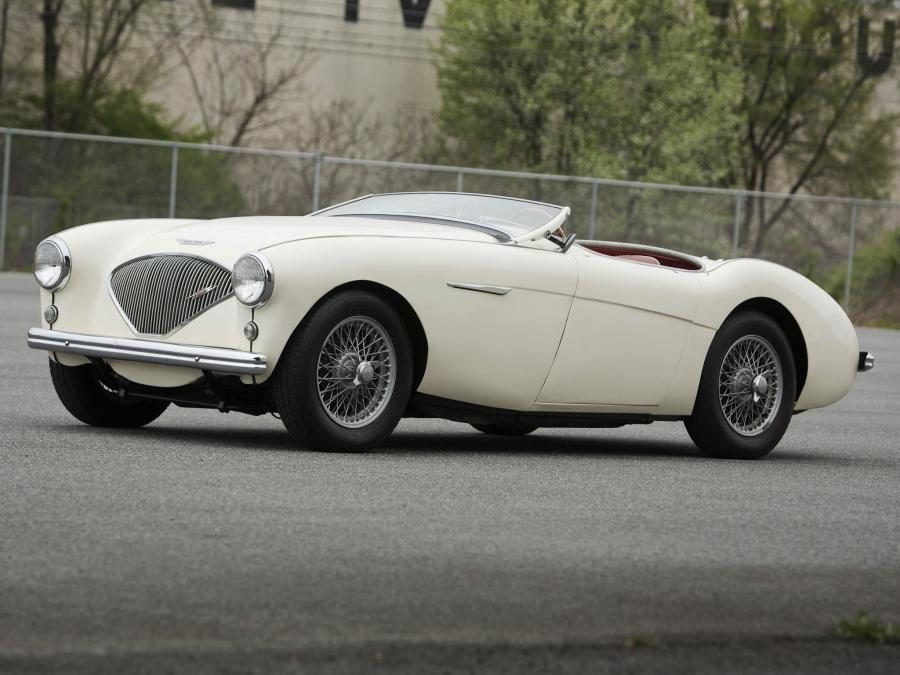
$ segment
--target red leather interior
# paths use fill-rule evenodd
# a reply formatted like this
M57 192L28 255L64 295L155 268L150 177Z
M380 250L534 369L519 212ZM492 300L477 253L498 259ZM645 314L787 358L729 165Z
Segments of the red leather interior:
M627 254L623 255L614 256L620 259L624 259L643 263L655 265L660 266L660 261L652 256L640 254Z
M646 258L654 260L660 265L676 269L695 270L701 269L700 266L687 259L655 252L645 252L638 249L630 248L623 246L606 246L594 244L586 244L579 242L581 245L598 254L629 259L634 259L641 262L650 262Z

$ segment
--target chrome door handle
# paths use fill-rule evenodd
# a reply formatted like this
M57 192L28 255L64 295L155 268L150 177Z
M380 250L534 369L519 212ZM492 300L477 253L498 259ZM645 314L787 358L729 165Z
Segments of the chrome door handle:
M448 286L455 288L497 295L505 295L512 290L510 287L506 287L490 285L476 284L456 282L447 282Z

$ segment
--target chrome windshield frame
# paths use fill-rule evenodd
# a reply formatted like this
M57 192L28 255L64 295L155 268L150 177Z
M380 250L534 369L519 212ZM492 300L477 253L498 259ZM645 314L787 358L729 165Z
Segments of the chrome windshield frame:
M512 237L507 233L489 226L460 219L430 214L406 213L399 212L390 214L374 213L368 213L346 214L351 217L391 220L414 220L418 222L434 222L438 224L444 223L483 233L493 237L502 243L508 243L512 241Z
M481 197L535 205L559 210L558 214L539 227L520 235L514 235L488 225L436 214L394 213L377 213L341 214L350 217L364 217L389 219L393 217L407 219L432 220L483 232L494 237L503 244L516 244L541 238L544 234L534 235L544 231L552 224L551 231L563 224L570 214L569 207L523 198L489 194L446 191L401 191L403 192L371 193L317 210L307 216L328 216L328 212L373 197L384 197L410 195L456 195L470 197Z

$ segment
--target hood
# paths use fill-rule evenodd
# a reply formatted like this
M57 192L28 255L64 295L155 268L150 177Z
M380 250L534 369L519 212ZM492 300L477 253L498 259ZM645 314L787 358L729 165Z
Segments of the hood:
M309 217L262 217L255 216L200 221L185 221L161 231L157 231L137 242L128 257L159 252L189 252L231 263L244 253L255 250L264 250L283 243L306 239L329 237L390 237L448 239L490 243L497 241L489 235L455 226L407 221L396 221L377 218L315 216Z
M289 217L251 216L208 220L142 219L98 222L73 228L59 234L71 248L75 260L93 260L96 266L109 269L137 257L165 253L188 254L210 259L230 268L243 253L264 250L287 242L324 237L391 237L459 240L494 244L497 240L487 234L450 225L358 217L311 216Z

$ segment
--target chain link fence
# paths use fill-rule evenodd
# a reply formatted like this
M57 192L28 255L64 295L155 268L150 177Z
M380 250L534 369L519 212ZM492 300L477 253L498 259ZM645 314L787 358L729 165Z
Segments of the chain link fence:
M45 236L69 227L100 220L149 217L208 218L259 214L296 216L368 193L416 190L461 191L509 195L571 206L570 228L583 238L651 244L711 257L753 256L775 261L807 275L839 299L853 316L874 323L900 321L897 258L883 255L887 247L898 247L900 203L639 183L592 178L333 157L311 152L267 150L2 128L0 134L3 155L2 198L0 205L0 270L30 269L34 247Z

